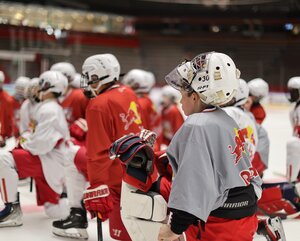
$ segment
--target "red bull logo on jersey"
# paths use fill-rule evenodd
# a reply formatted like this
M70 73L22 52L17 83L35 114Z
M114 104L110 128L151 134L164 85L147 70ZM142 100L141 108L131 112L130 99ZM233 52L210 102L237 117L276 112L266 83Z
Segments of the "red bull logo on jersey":
M122 113L119 115L121 119L121 120L124 124L124 130L128 130L130 126L130 125L134 123L139 125L142 124L141 118L139 113L138 112L137 104L133 101L130 104L129 108L127 112L128 113Z
M246 143L246 138L248 138L248 130L247 128L241 129L234 128L236 135L234 139L235 143L235 146L231 146L231 145L228 146L231 151L231 154L234 155L234 164L236 165L240 161L243 152L246 153L247 149L245 149ZM253 140L254 142L254 139Z

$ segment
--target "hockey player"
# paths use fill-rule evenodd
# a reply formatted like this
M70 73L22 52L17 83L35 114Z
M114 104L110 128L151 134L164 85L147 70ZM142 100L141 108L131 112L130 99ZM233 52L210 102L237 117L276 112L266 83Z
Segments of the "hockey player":
M103 222L109 218L110 232L111 237L118 240L130 240L120 218L120 199L122 172L121 164L119 160L111 161L107 154L111 143L125 134L132 133L138 133L142 127L140 112L135 93L128 87L119 85L117 81L120 74L120 66L118 61L114 55L110 54L100 54L88 57L84 62L82 68L82 86L87 96L91 97L86 112L86 118L88 126L87 140L86 144L88 161L87 166L88 175L90 186L85 192L84 197L84 203L85 207L93 216L100 215ZM86 221L79 212L74 220L82 225Z
M12 97L3 90L4 76L4 74L1 70L0 73L0 122L0 148L5 146L5 140L13 135L13 101Z
M154 104L150 98L149 93L155 83L155 80L151 73L140 69L132 69L123 77L122 83L132 88L136 94L138 98L138 104L140 105L143 124L143 127L148 130L155 132L157 136L161 136L161 119L160 115L157 111ZM156 145L155 149L158 150L160 149L160 139L155 142L155 146Z
M60 203L60 195L62 192L62 183L64 178L63 165L65 154L65 142L69 140L69 134L66 120L62 108L57 104L57 99L65 90L67 83L67 79L61 73L53 71L47 71L40 75L39 90L39 96L40 102L35 110L32 118L31 133L25 136L20 138L19 146L11 151L0 155L0 167L1 189L2 199L5 204L5 208L0 213L0 227L5 227L18 226L22 225L22 213L18 196L17 188L18 178L33 177L36 184L38 205L43 205L47 215L51 217L57 217L67 215L68 211L64 202Z
M260 152L268 152L269 148L269 142L268 137L266 141L265 136L260 133L262 129L261 125L257 124L254 117L251 112L246 111L243 107L247 100L249 95L249 88L245 80L239 78L239 87L231 105L223 108L228 115L234 119L239 126L241 130L242 135L248 148L250 155L250 160L253 166L259 173L263 171L261 168L263 162L260 157ZM265 236L269 240L274 241L281 240L281 241L285 240L285 235L281 221L280 217L271 217L273 218L261 219L259 221L257 233ZM264 196L264 189L262 196ZM259 201L258 205L261 203Z
M31 129L31 119L34 113L35 108L38 102L39 102L38 95L39 81L41 80L38 78L35 78L31 79L25 90L25 96L26 100L22 103L20 110L20 133L21 135L25 132Z
M287 176L289 181L296 182L300 182L300 157L299 153L300 141L300 105L300 77L293 77L289 79L287 87L288 85L290 96L289 98L290 102L295 103L295 107L293 109L290 113L290 118L292 126L293 132L293 137L288 141L287 146Z
M262 181L255 170L251 165L248 152L240 129L234 120L218 107L226 104L235 96L238 86L239 72L231 58L222 53L211 52L197 55L191 62L182 63L166 76L166 81L173 87L180 90L182 96L181 103L184 112L188 117L182 126L175 134L167 150L167 155L173 168L174 176L168 206L171 212L169 225L165 224L161 227L158 240L175 240L181 233L186 232L187 240L195 240L201 233L201 240L252 240L257 227L257 219L255 215L257 204L256 200L260 198ZM231 228L238 225L238 230ZM198 228L192 224L198 224ZM205 229L200 227L205 225Z
M250 97L245 105L245 107L247 110L252 112L258 124L262 124L266 116L266 114L265 110L261 104L260 102L263 98L267 96L269 92L269 87L268 83L264 80L260 78L255 78L248 82L249 89L249 93Z
M68 78L68 87L65 93L61 96L59 100L61 104L64 109L68 123L71 124L73 123L80 118L85 118L85 113L88 100L84 95L82 90L80 89L75 88L72 86L72 82L73 82L76 74L74 66L72 64L65 62L60 62L51 66L50 70L60 71L62 73Z
M180 106L179 105L180 95L179 91L167 85L163 87L162 88L162 103L161 101L162 109L161 117L162 119L162 144L166 146L168 146L171 140L175 134L178 129L180 128L184 121L185 117Z
M14 136L17 137L19 136L20 120L20 110L21 106L25 99L25 90L30 81L31 80L27 77L21 76L17 78L15 82L15 92L13 98L14 117Z

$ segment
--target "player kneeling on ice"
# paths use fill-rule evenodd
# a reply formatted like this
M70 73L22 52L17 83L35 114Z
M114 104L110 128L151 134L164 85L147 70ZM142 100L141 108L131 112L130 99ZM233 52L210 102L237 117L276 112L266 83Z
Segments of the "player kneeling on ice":
M161 170L158 174L157 162L162 162L153 152L153 145L149 144L154 142L149 140L156 134L147 130L141 132L141 137L136 135L130 134L119 139L112 144L110 150L110 158L113 159L119 158L123 164L124 172L122 184L121 199L121 214L122 220L132 241L152 241L157 239L160 227L163 222L167 223L167 203L171 185L171 181L167 171L163 176ZM182 236L179 240L184 240Z
M31 116L31 130L27 131L25 136L21 136L18 147L9 152L0 154L0 164L1 194L5 207L0 213L0 227L5 227L18 226L22 225L22 215L17 188L19 178L33 177L36 183L37 199L38 205L44 205L45 211L48 216L55 218L64 216L68 214L68 208L65 202L61 202L60 197L63 188L62 184L64 179L63 163L66 153L65 141L69 140L69 133L67 123L62 109L57 102L58 97L64 92L67 85L67 79L61 73L54 71L46 71L40 76L39 89L39 103L35 105L35 109Z

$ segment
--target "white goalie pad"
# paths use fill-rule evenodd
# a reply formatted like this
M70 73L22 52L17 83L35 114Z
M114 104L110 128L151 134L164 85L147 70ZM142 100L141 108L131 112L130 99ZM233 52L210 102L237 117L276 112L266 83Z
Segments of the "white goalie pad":
M289 139L286 146L287 146L287 158L286 162L287 166L287 177L290 182L296 181L300 171L300 151L299 153L300 147L300 139L297 137L291 137L293 138Z
M127 184L124 183L122 186L121 202L122 212L128 216L147 220L157 222L161 222L165 220L167 216L167 204L163 197L159 194L154 192L143 193L138 191Z
M160 228L162 224L167 222L167 203L160 194L152 192L144 193L136 193L136 189L122 181L121 202L121 215L122 221L132 241L150 241L157 240ZM175 241L185 241L184 235Z

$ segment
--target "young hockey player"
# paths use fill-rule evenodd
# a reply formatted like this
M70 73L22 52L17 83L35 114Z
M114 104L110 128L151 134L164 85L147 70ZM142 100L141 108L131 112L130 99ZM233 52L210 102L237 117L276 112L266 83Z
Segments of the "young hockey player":
M46 71L40 76L39 89L39 98L40 102L36 108L32 117L31 123L31 133L21 137L18 147L9 152L0 155L0 167L1 191L2 199L5 204L5 208L0 213L0 227L18 226L22 225L22 213L17 190L18 178L34 177L37 189L37 199L38 205L44 205L46 214L51 217L57 217L67 215L68 211L64 202L60 204L60 196L62 192L62 184L64 177L63 164L66 153L65 142L69 140L69 134L66 120L62 109L57 102L57 98L64 92L67 84L67 79L61 73L54 71Z
M258 124L262 124L266 116L266 114L265 110L261 104L260 102L263 98L267 96L269 92L269 87L268 83L264 80L260 78L255 78L248 82L249 90L249 99L245 105L245 107L247 110L252 112Z
M13 135L13 121L14 117L13 112L13 100L11 96L5 91L3 90L4 78L4 74L1 70L0 73L0 110L1 108L0 115L0 148L5 146L6 145L5 140Z
M143 70L139 69L132 69L123 77L122 83L132 88L136 94L138 98L138 102L140 106L143 124L143 127L148 130L155 132L157 136L161 136L161 119L160 115L157 111L153 102L149 96L149 93L155 83L154 76L152 79L152 74ZM155 149L158 150L160 149L160 139L158 139L155 144L156 145Z
M180 106L179 105L180 95L179 91L175 89L170 86L166 85L166 86L162 87L161 93L162 95L162 99L161 103L162 107L161 115L162 121L161 119L162 125L162 137L161 137L163 145L168 146L171 140L175 134L178 129L180 128L184 121L185 117Z
M234 120L218 107L227 104L235 96L238 86L239 72L231 58L222 53L211 52L197 55L191 62L182 63L166 76L166 81L173 87L180 90L182 96L181 103L184 112L188 117L182 126L175 134L167 150L167 155L173 168L174 176L168 206L171 212L170 217L170 223L162 226L157 240L176 240L182 232L186 232L187 240L194 240L201 235L201 240L252 240L257 227L257 218L255 214L257 206L257 200L261 195L261 185L262 181L251 164L248 150L240 129ZM231 229L237 225L239 229ZM198 224L198 228L192 224Z
M91 97L86 112L86 117L88 128L86 144L87 150L87 168L90 187L85 191L84 198L84 203L85 207L94 217L100 215L103 222L109 218L110 232L111 237L118 240L130 240L126 230L123 225L120 216L120 198L122 174L122 168L119 160L111 161L108 156L108 151L111 143L125 134L132 133L139 133L142 127L142 122L137 97L130 87L122 86L117 83L120 73L120 66L118 61L114 55L110 54L100 54L88 57L84 62L82 68L82 86L87 96Z

